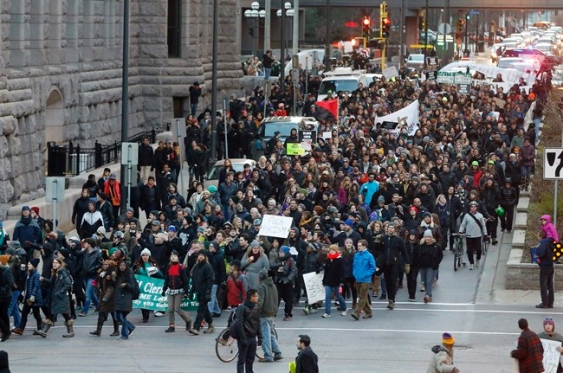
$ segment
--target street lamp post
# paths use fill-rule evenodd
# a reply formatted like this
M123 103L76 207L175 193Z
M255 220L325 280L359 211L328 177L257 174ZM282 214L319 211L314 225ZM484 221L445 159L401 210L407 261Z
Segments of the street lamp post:
M130 11L129 0L124 0L124 13L123 36L123 45L122 87L122 105L121 138L122 142L128 142L128 119L129 95L128 91L129 85L128 86L129 72L129 25ZM124 186L126 181L126 165L121 165L120 181L122 186ZM121 211L124 212L128 202L125 198L121 198Z
M280 89L282 94L285 93L285 32L284 28L285 24L286 16L290 16L289 11L292 7L290 2L284 2L284 12L281 8L276 13L278 17L281 17L280 33L281 33L280 58L281 69L280 70Z
M259 39L259 18L264 18L266 14L266 10L259 10L259 3L255 0L251 5L251 9L247 9L244 13L245 18L252 20L251 34L252 38L252 56L254 57L256 54L255 39Z

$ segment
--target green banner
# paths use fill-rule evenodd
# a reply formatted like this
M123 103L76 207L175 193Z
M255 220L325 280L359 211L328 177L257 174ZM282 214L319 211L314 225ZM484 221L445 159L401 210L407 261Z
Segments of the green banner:
M133 308L138 308L164 312L168 312L168 307L167 296L161 296L164 283L163 279L154 278L143 275L135 275L137 281L140 289L140 295L138 300L133 301ZM186 295L182 302L181 309L188 311L193 311L198 309L198 302L193 299L189 300Z

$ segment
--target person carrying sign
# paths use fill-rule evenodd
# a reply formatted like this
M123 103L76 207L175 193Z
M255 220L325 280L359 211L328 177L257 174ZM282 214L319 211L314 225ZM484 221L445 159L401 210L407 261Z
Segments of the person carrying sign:
M174 313L177 313L183 319L186 324L186 330L190 331L191 325L191 319L185 311L181 309L182 300L189 291L189 280L186 268L181 264L179 262L179 256L176 251L172 251L170 258L170 263L166 271L165 279L162 292L162 296L167 296L169 314L169 326L166 332L168 333L175 332L175 318Z
M545 339L560 342L560 346L556 348L558 353L563 355L563 335L555 332L555 324L553 318L547 317L543 323L544 331L538 334L539 339ZM563 368L560 358L557 369L557 373L563 373Z

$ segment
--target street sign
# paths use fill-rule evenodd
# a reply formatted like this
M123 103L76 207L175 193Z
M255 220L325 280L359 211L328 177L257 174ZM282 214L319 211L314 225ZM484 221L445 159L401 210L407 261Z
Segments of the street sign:
M447 23L442 23L438 25L438 32L441 34L449 34L453 31L452 30L451 26Z
M65 177L46 177L46 191L45 198L46 202L50 202L59 203L64 202L65 190Z
M139 144L137 143L133 143L123 142L122 144L121 155L121 164L124 165L128 165L130 161L132 165L137 165L138 163L138 152Z
M563 148L544 148L544 173L543 177L547 180L559 180L563 179Z

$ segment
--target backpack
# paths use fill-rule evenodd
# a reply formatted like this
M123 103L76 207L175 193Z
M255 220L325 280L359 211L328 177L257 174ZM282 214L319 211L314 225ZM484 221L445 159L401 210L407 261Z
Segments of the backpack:
M132 294L132 299L134 300L138 300L140 296L140 288L138 282L135 277L133 277L134 281L134 288Z

